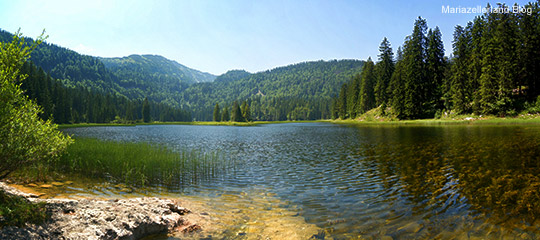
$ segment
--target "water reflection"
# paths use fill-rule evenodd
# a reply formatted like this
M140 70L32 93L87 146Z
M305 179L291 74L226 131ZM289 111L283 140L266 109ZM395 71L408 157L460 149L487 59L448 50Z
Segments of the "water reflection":
M389 237L402 239L433 238L535 238L540 236L540 223L536 216L540 216L540 126L348 126L325 124L279 124L248 128L221 126L159 126L88 128L65 130L77 135L129 141L145 141L162 143L173 148L197 149L203 151L218 151L227 157L228 171L223 175L192 183L184 188L169 187L169 191L196 196L204 195L225 206L253 186L260 186L291 206L297 206L299 214L305 221L323 228L326 238L344 239L353 238L380 238ZM226 198L216 197L226 192L236 193L236 197Z

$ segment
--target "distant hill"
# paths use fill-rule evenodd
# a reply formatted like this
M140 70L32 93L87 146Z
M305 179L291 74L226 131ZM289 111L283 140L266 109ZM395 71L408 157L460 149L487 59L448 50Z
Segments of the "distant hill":
M331 61L323 61L305 62L277 68L270 70L253 74L240 70L230 71L216 78L215 82L196 84L190 86L181 93L183 104L195 110L194 116L198 119L205 120L211 120L213 106L217 103L224 105L229 105L236 100L260 100L263 105L270 100L274 106L284 101L293 101L295 106L286 108L297 108L296 103L304 101L303 107L313 107L314 102L324 102L325 107L329 107L332 96L337 95L342 84L346 82L356 74L361 72L364 62L359 60L333 60ZM277 116L261 113L261 120L285 120L287 112ZM305 102L307 99L310 103Z
M212 120L213 106L218 103L225 108L230 107L234 101L247 101L251 107L253 119L260 120L309 119L330 118L329 110L332 97L337 95L342 84L361 72L364 62L359 60L342 60L303 62L252 74L243 70L232 70L217 77L211 74L192 69L176 62L157 55L132 55L120 58L103 58L83 55L69 49L48 43L42 43L32 54L31 61L54 78L60 79L65 86L83 88L88 90L126 97L133 100L141 100L146 97L152 101L191 111L197 120ZM0 29L0 41L11 41L13 35Z
M99 58L105 65L109 69L122 79L127 79L139 77L144 77L159 81L164 79L171 81L184 82L190 84L204 82L212 82L217 77L214 75L193 69L187 67L174 61L158 55L131 55L127 57L117 58Z

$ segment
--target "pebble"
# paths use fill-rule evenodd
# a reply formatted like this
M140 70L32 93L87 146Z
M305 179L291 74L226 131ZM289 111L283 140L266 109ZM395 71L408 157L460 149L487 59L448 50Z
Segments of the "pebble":
M65 184L61 182L55 182L57 181L50 183L54 186L61 186Z

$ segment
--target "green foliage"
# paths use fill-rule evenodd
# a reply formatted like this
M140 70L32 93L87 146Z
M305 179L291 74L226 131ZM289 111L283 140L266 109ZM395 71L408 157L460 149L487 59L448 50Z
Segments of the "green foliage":
M150 112L150 108L149 103L147 98L145 98L143 102L142 109L142 111L143 121L147 123L151 121Z
M243 122L245 121L242 115L242 113L239 105L237 101L234 101L232 108L231 117L231 121L236 122Z
M342 119L344 119L348 118L347 109L347 84L343 84L340 91L338 100L337 101L338 117Z
M252 121L251 117L251 113L249 105L247 102L248 101L244 101L241 106L242 117L244 121L248 122Z
M397 54L398 56L398 62L396 63L396 67L391 79L390 85L392 92L391 104L392 114L399 118L404 118L404 95L405 97L404 88L405 66L401 56L402 56L401 48L398 48Z
M230 117L228 108L224 108L221 118L221 121L230 121Z
M210 153L203 153L196 151L182 151L176 152L162 146L145 143L116 142L85 138L77 138L75 143L68 147L67 154L62 157L55 166L55 171L76 173L95 178L113 178L111 180L133 185L157 185L180 184L186 182L190 182L218 172L218 155Z
M60 81L52 79L50 75L44 73L42 69L37 67L30 62L24 62L21 72L28 76L21 86L27 96L43 108L43 112L40 115L42 119L48 119L52 120L56 123L108 123L112 122L121 123L126 123L138 121L143 119L142 112L142 106L144 102L141 100L130 100L125 97L90 91L85 88L78 87L74 88L65 87ZM162 121L191 121L191 116L188 111L151 101L148 101L150 108L150 115L151 119Z
M223 75L217 77L215 82L194 84L181 93L185 105L189 105L193 112L193 116L199 120L211 120L214 106L217 101L222 107L235 101L249 100L252 120L287 120L287 116L300 118L317 119L330 118L330 112L331 96L337 96L341 84L360 72L364 61L352 60L342 60L340 61L321 61L300 63L253 74L242 71L230 71Z
M362 77L360 85L361 85L360 90L358 109L358 113L364 113L371 109L375 107L375 101L374 86L376 78L375 77L374 63L372 61L369 57L366 63L362 72Z
M0 43L0 160L0 179L4 178L16 169L38 163L52 161L56 159L72 141L69 137L65 136L56 130L56 126L49 121L43 121L38 117L42 110L37 104L30 100L25 96L20 88L20 81L24 80L26 76L20 74L20 70L24 62L36 45L25 46L24 41L18 32L13 38L12 43ZM39 37L36 44L41 43L42 37Z
M104 65L116 78L116 82L119 86L119 92L131 98L138 98L147 97L151 100L161 103L165 103L175 107L180 107L181 100L177 93L182 91L192 84L200 82L210 82L217 78L213 75L188 68L174 61L169 60L161 56L153 55L129 55L131 56L120 58L98 58Z
M23 197L9 194L3 191L0 191L0 216L2 216L0 223L0 227L11 226L24 227L26 223L40 224L44 222L48 217L48 215L45 202L33 203Z
M436 111L444 107L442 99L443 95L443 85L447 63L445 62L444 55L444 46L442 40L442 34L437 26L434 30L430 29L427 36L426 59L426 81L425 85L426 91L426 97L423 104L423 108L427 116L433 116Z
M222 121L221 120L222 115L221 117L221 115L220 108L218 103L217 102L214 108L213 117L213 121L218 122Z
M385 37L381 43L379 50L380 52L379 57L379 61L375 66L376 80L374 91L376 102L376 106L382 105L383 112L387 104L392 93L389 86L393 72L394 72L395 68L392 49L390 43L386 37Z
M350 82L347 87L346 100L346 108L347 112L346 114L352 119L356 118L358 111L358 103L359 103L358 99L360 94L361 82L361 76L359 75L355 75Z

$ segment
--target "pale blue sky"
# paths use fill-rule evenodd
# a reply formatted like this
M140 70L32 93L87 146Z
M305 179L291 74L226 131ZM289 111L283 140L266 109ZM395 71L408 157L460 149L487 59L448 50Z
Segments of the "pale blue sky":
M20 28L24 35L34 37L40 34L42 29L46 29L50 42L89 55L107 57L120 57L132 54L158 54L190 67L217 75L232 69L244 69L252 73L303 61L341 59L366 59L370 56L375 60L378 54L378 47L383 37L388 37L395 51L407 35L411 33L414 21L419 16L426 18L429 27L439 26L442 32L447 56L451 53L451 41L454 27L458 24L463 25L474 18L475 14L442 14L442 6L449 5L453 7L464 6L468 7L485 6L487 1L455 0L391 1L291 0L229 1L222 0L206 1L163 0L149 1L77 0L58 1L54 0L28 1L0 0L0 28L12 32ZM523 6L527 1L504 2L511 5L516 2Z

